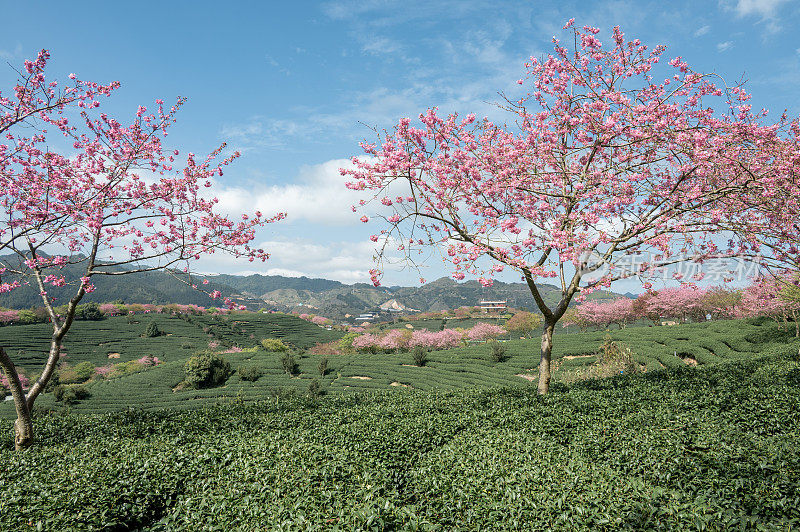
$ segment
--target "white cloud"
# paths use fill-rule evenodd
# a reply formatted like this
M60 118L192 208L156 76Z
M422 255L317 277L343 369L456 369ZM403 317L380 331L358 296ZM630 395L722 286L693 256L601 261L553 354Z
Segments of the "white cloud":
M229 187L216 183L211 192L218 198L221 211L232 215L259 210L267 216L277 212L285 212L289 215L282 224L304 221L319 224L342 226L358 224L361 214L352 213L351 206L365 195L345 188L345 182L350 179L340 175L339 168L352 166L348 159L336 159L319 164L302 167L297 178L293 182L283 185L244 187Z
M731 41L726 41L717 44L717 48L718 52L723 52L733 47L733 42Z
M21 58L23 53L22 46L20 43L17 43L13 50L0 49L0 59L7 61L12 61L17 60Z
M737 0L735 4L731 8L741 17L752 15L757 15L763 18L769 18L773 17L780 6L789 0Z
M710 26L708 25L704 25L696 30L693 35L696 37L699 37L707 34L710 30Z
M725 9L734 11L739 18L751 16L756 16L760 18L759 22L764 24L766 29L766 35L778 33L781 29L777 12L782 5L788 2L788 0L736 0L734 4L731 0L720 0L720 3Z
M375 244L368 241L342 241L321 243L309 241L291 241L277 240L263 242L258 246L274 252L268 264L272 267L265 271L273 274L298 276L321 277L349 283L356 282L369 282L369 269L374 267L373 257L376 253Z

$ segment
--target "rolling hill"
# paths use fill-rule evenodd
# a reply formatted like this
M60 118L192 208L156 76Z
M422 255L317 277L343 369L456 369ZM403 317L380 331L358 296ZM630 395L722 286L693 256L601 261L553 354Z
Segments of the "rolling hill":
M202 276L211 282L203 287L209 291L218 289L224 297L231 297L252 310L264 307L285 311L302 309L336 319L374 309L392 298L404 306L423 311L440 311L479 304L482 299L495 300L506 300L511 307L532 309L534 304L527 285L520 283L505 283L497 280L492 287L484 287L476 281L458 282L446 277L415 287L376 287L363 283L349 285L333 280L303 277L272 276L255 274L246 276L225 274ZM84 296L84 302L101 302L119 300L129 303L218 305L219 302L177 280L170 274L159 271L118 276L94 276L95 291ZM38 291L31 286L24 286L11 292L0 294L0 306L8 308L28 308L42 305ZM557 300L559 288L544 283L541 288L545 301L552 304ZM54 288L50 289L57 302L66 302L72 294L72 287ZM80 265L65 267L64 275L68 278L80 278ZM600 291L589 296L593 298L621 297L613 292ZM13 282L17 277L5 274L2 282Z

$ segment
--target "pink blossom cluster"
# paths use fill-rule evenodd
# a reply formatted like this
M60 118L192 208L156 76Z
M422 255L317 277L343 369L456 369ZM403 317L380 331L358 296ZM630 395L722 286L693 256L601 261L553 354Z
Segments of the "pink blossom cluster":
M472 328L465 331L458 329L445 329L441 331L430 331L422 329L412 331L408 329L391 329L383 334L377 334L365 333L354 339L352 344L355 349L362 350L392 352L407 350L419 346L434 350L449 349L461 346L466 340L475 341L484 341L505 334L506 330L499 326L480 322Z
M241 347L236 346L234 346L230 348L222 352L222 353L226 354L239 353L243 351Z
M18 311L14 310L0 310L0 323L4 324L8 324L15 323L19 321L19 315Z
M145 355L136 361L144 367L148 367L157 365L162 362L156 357L149 355Z
M95 370L95 374L103 378L107 377L113 370L113 365L104 365L106 366L96 367Z
M27 390L30 385L29 379L22 373L17 373L23 390ZM0 373L0 386L1 386L9 390L11 389L10 383L8 379L4 374Z
M454 329L446 329L436 332L424 330L417 330L412 333L412 336L408 343L409 348L413 348L419 346L431 349L438 350L455 348L463 345L464 333Z
M352 345L355 349L360 350L366 350L373 347L378 345L380 339L379 335L366 333L357 337L353 340Z
M332 323L332 321L327 318L320 316L314 316L311 320L311 322L317 325L322 326L328 325Z
M119 306L111 303L104 303L99 306L99 310L103 315L108 316L114 316L121 315L122 311Z
M770 277L765 277L757 280L743 291L740 307L738 309L738 317L767 316L777 320L790 321L797 321L800 316L800 299L785 296L789 290L800 291L800 281L797 274L793 275L784 275L778 278Z
M612 300L589 300L576 307L574 311L564 316L562 322L564 326L572 325L591 326L606 328L612 324L616 324L621 328L627 323L635 319L633 312L633 300L628 298L620 298Z
M480 322L467 331L467 336L470 341L483 341L495 338L506 333L506 331L503 327L496 325L483 322Z

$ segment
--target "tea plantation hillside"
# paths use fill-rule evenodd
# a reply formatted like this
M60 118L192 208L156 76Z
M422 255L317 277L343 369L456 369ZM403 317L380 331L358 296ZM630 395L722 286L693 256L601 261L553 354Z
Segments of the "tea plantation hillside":
M302 349L340 338L343 333L324 329L291 315L250 313L216 316L171 315L155 313L112 317L99 321L76 321L65 340L63 352L67 355L66 361L73 364L87 360L98 367L111 362L126 362L149 354L166 361L186 360L196 350L207 348L210 342L216 342L223 347L252 347L258 345L263 337L281 338L286 344ZM0 326L0 343L12 357L17 365L29 371L39 371L46 358L52 329L48 324ZM144 336L148 325L154 322L163 334L153 338Z
M317 400L299 397L246 403L236 400L192 411L130 411L101 415L37 415L38 443L26 452L13 452L11 420L0 420L0 530L482 530L491 529L618 530L735 529L790 530L800 528L800 367L796 342L764 346L764 355L733 355L734 361L694 368L686 367L553 387L552 394L539 398L532 389L508 389L340 394Z
M305 394L315 380L323 394L350 394L361 391L412 390L435 391L495 387L534 387L539 356L537 339L504 341L505 361L493 362L486 344L429 353L427 364L417 367L410 353L382 354L317 355L300 351L293 353L298 368L294 375L287 374L282 363L283 353L269 352L255 345L261 337L280 337L299 346L308 345L315 338L322 340L339 333L328 331L293 317L250 315L249 319L190 318L196 323L187 323L177 318L161 317L158 326L174 335L148 339L132 334L112 346L131 359L147 354L158 356L167 362L137 373L91 382L84 386L91 396L66 407L56 402L53 394L45 394L36 401L39 408L88 413L103 413L135 408L150 410L199 408L210 403L231 400L250 402L289 393ZM727 361L752 358L774 342L785 346L791 336L770 321L719 321L670 327L639 327L610 332L613 340L631 348L635 362L642 371L651 372L694 365L703 366ZM182 389L178 386L185 377L184 362L200 347L206 346L209 339L225 341L216 350L223 351L226 345L246 346L242 351L221 353L234 369L257 367L262 374L256 381L245 381L237 371L221 386L204 389ZM609 332L589 332L556 336L554 352L555 382L568 381L577 370L587 368L596 361L596 355ZM70 361L80 362L79 345L87 360L105 363L111 334L122 335L126 325L125 318L114 318L105 322L80 322L83 344L70 344ZM14 416L13 404L0 404L0 417ZM327 372L322 376L318 370L321 359L327 357ZM192 344L191 350L180 347L187 342ZM7 334L14 326L0 330ZM113 325L121 330L107 329Z

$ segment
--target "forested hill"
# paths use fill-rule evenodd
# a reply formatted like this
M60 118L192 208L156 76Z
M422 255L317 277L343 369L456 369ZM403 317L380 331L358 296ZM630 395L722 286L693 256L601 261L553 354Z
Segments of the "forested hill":
M483 287L476 281L458 282L446 277L417 287L375 287L364 283L348 285L333 280L298 277L255 275L241 276L225 274L206 276L210 283L202 287L208 291L218 290L225 296L233 297L251 308L266 307L285 311L300 309L336 318L372 310L392 298L409 308L424 311L438 311L476 305L482 300L506 300L511 307L533 309L534 303L527 285L520 283L505 283L497 281L492 287ZM92 279L97 289L84 297L85 302L99 302L121 300L127 303L145 303L162 304L175 303L211 306L220 304L204 293L193 289L166 273L158 271L114 276L96 276ZM30 286L24 286L9 293L0 294L0 306L10 308L28 308L42 305L38 291ZM51 294L58 304L65 303L75 290L71 287L51 287ZM548 303L553 304L560 295L557 286L541 285L542 294ZM80 266L69 266L64 273L69 280L80 277ZM599 292L591 296L598 298L619 297L619 293ZM2 282L13 282L15 276L3 275Z

